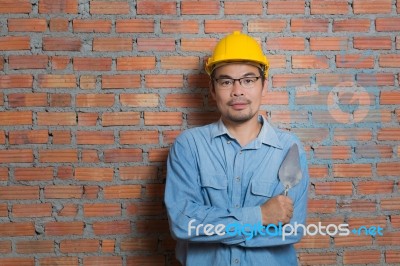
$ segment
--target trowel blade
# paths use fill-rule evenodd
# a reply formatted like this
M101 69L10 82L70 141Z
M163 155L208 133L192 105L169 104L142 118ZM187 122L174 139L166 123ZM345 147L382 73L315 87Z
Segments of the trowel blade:
M288 189L293 187L298 183L299 183L302 178L302 170L301 172L299 153L297 144L296 143L291 146L286 155L279 169L278 174L280 180L283 184L285 188L285 195L287 195L287 193Z

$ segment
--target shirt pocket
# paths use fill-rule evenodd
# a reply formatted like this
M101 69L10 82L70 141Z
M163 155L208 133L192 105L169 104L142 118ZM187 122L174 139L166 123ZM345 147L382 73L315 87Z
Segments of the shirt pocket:
M248 196L248 201L252 202L249 204L253 204L258 205L262 204L273 196L275 190L278 184L278 182L272 182L256 180L251 180L250 192Z
M200 177L200 184L202 188L203 198L206 205L220 207L226 207L228 196L227 190L228 186L227 176L220 174L202 174Z

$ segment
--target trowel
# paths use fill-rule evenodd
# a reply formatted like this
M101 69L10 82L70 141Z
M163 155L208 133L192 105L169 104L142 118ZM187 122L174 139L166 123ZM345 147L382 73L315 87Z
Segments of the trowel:
M285 190L281 193L287 197L288 190L298 184L302 178L302 174L300 165L300 161L298 147L295 142L289 149L280 167L278 172L278 176L283 185L284 185Z

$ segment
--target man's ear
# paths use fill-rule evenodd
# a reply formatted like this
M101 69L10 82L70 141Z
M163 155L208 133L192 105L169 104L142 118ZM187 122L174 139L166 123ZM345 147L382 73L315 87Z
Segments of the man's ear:
M210 77L209 84L209 91L213 99L216 100L215 87L211 78Z
M267 92L268 88L268 80L266 77L263 83L262 92L262 96L265 96Z

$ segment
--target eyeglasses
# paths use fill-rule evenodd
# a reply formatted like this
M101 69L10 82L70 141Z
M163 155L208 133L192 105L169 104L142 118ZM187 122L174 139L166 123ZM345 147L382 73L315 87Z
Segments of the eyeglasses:
M228 89L232 88L235 82L238 81L240 85L244 88L249 89L253 88L258 79L259 79L262 77L260 76L256 77L245 77L237 79L229 78L224 78L214 79L217 84L220 88L227 89Z

